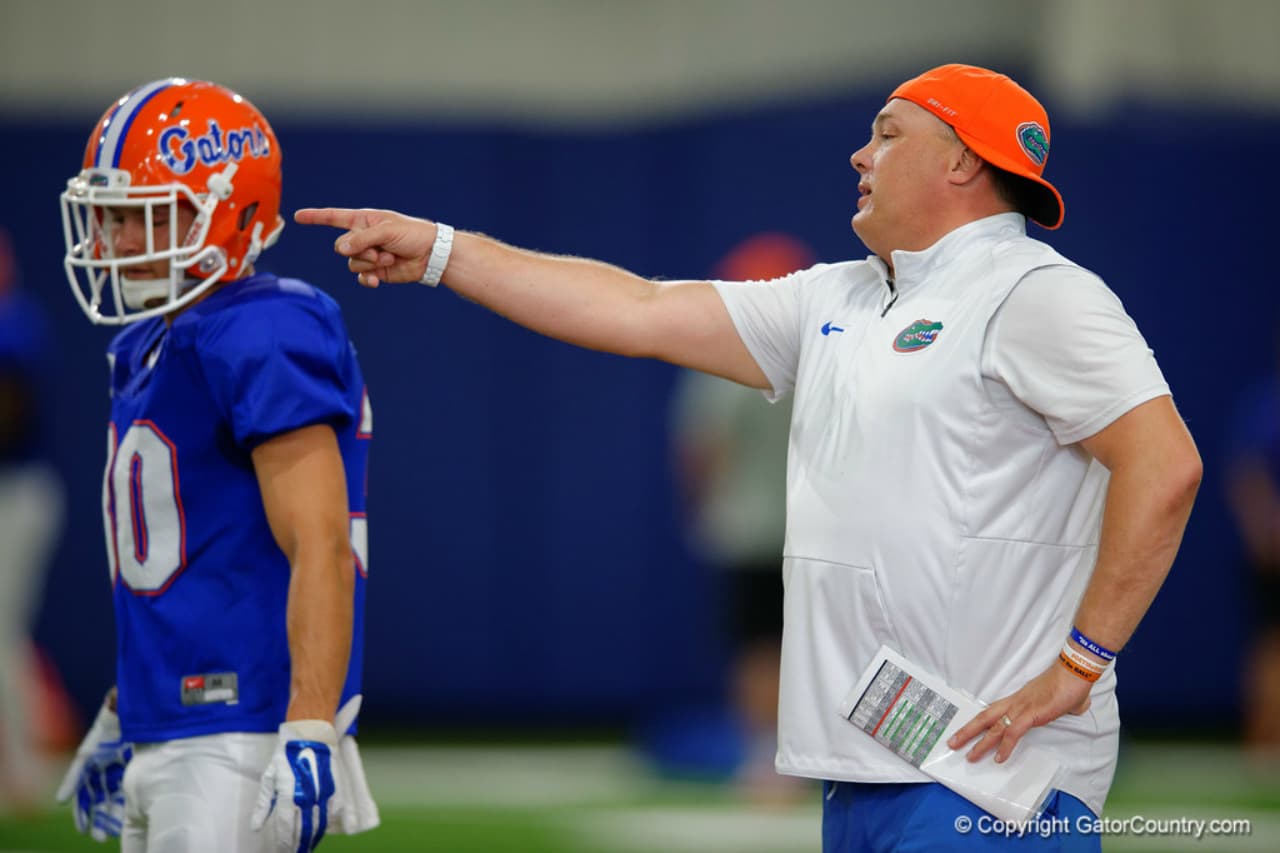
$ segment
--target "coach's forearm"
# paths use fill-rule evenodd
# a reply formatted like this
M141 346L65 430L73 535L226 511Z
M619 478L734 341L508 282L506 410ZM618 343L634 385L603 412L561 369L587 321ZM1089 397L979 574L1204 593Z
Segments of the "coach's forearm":
M443 282L454 291L523 326L553 338L587 348L631 356L650 355L653 347L646 344L644 325L637 319L663 286L612 265L593 260L540 253L517 248L480 234L458 232Z

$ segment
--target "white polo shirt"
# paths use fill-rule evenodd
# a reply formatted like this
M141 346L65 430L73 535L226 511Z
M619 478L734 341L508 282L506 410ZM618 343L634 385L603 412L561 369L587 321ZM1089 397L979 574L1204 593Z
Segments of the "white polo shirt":
M1170 392L1149 348L1119 302L1099 279L1026 235L1024 218L1011 212L967 224L921 253L894 252L895 286L879 258L820 266L769 282L715 283L745 344L772 384L774 397L795 390L789 446L784 584L786 589L777 769L784 774L873 783L928 779L840 716L839 703L882 643L987 702L1011 694L1054 663L1095 563L1108 471L1073 443L1091 436L1137 405ZM1030 730L1024 741L1052 751L1066 769L1058 786L1100 812L1114 772L1119 727L1113 667L1093 688L1091 711Z

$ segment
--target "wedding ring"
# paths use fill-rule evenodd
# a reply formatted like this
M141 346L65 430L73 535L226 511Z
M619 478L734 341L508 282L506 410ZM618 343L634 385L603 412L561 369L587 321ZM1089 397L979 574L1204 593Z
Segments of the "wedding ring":
M1000 718L1000 722L1007 728L1012 726L1013 722L1010 717L1006 713Z

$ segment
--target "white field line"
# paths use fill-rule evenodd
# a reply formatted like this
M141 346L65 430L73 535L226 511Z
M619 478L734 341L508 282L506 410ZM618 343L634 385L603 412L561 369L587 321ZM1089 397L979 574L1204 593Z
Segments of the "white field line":
M648 853L658 850L674 853L810 853L821 848L821 809L816 803L790 807L786 810L754 809L746 804L710 806L614 809L581 813L564 819L565 830L587 849L609 850L613 853Z
M389 806L478 807L482 808L565 807L625 802L650 794L660 785L640 760L623 747L560 746L552 747L382 747L361 749L371 789L378 804Z

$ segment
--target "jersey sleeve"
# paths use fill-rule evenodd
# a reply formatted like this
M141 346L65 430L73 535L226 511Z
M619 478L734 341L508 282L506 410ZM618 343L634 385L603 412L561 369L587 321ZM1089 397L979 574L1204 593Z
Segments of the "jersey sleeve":
M800 354L800 330L802 323L803 302L802 293L808 270L769 280L740 282L712 281L721 297L740 337L770 383L772 389L764 394L769 400L777 400L794 388Z
M264 300L219 313L202 333L198 350L213 394L239 445L252 448L276 435L313 424L328 423L338 429L360 416L353 408L348 390L353 375L351 346L336 308L327 308L319 297L297 298Z
M1071 444L1094 435L1134 407L1171 392L1150 348L1114 293L1097 276L1077 267L1063 265L1032 270L1013 290L993 317L984 346L982 368L985 377L1004 383L1020 401L1043 416L1060 444Z

